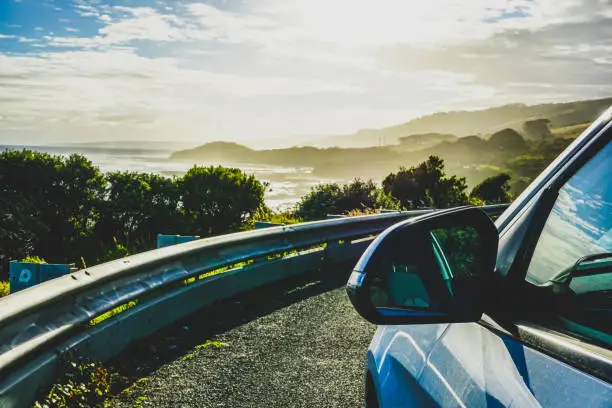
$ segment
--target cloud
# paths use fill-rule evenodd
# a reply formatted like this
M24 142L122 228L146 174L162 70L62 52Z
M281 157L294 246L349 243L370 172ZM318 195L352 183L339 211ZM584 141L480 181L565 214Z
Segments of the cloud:
M0 125L0 134L17 129L56 129L70 136L112 126L114 135L148 132L163 138L177 130L184 137L198 137L203 133L221 137L258 137L297 133L336 133L403 122L414 116L439 110L483 107L509 102L539 102L609 95L612 41L612 6L610 0L431 0L426 2L358 0L267 0L239 3L227 3L139 1L139 8L118 0L110 5L102 0L73 0L74 11L80 17L60 20L71 35L49 34L36 41L11 31L0 35L3 44L21 41L33 51L0 54L0 110L5 118Z

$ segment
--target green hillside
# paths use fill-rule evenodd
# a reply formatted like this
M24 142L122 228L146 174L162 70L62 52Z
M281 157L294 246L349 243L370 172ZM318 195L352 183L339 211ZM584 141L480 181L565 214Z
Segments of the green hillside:
M441 112L417 118L403 124L377 129L361 130L354 134L328 137L315 140L313 144L320 146L360 147L371 146L378 146L382 140L385 145L396 144L402 138L410 135L431 133L450 134L461 136L490 134L505 128L511 128L521 132L524 121L532 119L548 119L552 128L564 127L592 122L606 109L612 105L612 97L603 99L533 105L513 104L481 110Z

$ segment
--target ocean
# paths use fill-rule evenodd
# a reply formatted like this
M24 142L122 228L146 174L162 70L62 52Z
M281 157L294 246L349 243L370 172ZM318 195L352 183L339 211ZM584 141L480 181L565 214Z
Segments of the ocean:
M170 177L182 175L195 164L203 166L214 165L220 165L239 168L248 174L253 174L258 180L269 183L269 188L265 196L266 204L271 208L278 210L288 209L294 207L301 197L309 192L312 187L320 183L334 182L338 180L322 179L312 174L312 168L300 168L271 166L256 164L217 162L193 162L169 159L171 151L159 148L115 147L109 147L78 145L29 146L9 145L0 145L0 150L11 149L27 149L59 155L68 155L74 153L83 154L104 172L121 171L132 171L154 173Z

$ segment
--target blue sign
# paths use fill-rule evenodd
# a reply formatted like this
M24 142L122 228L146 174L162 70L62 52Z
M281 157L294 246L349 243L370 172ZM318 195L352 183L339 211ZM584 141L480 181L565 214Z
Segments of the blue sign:
M192 236L170 235L158 234L157 239L157 248L160 248L169 246L183 243L188 242L199 239L199 236Z
M9 273L10 291L13 293L33 286L46 281L60 277L69 273L70 271L70 265L62 264L51 264L27 263L14 261L9 263Z

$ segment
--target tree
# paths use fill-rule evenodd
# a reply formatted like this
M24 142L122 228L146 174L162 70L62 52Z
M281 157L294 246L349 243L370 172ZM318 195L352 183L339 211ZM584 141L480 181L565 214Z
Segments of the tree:
M489 143L494 149L499 150L512 152L521 151L525 150L526 146L525 141L521 135L513 129L507 128L492 134L489 140Z
M319 185L313 188L309 194L302 198L298 206L298 214L302 217L309 220L323 219L328 214L347 214L354 210L393 209L399 209L400 206L398 201L384 192L371 180L364 181L360 179L355 179L351 183L341 186L337 184L329 184Z
M254 216L259 208L265 205L264 200L264 195L267 185L260 182L252 175L247 175L239 169L235 168L193 166L179 181L179 185L182 195L183 206L187 219L185 232L205 236L214 235L238 230L250 219Z
M42 223L38 217L38 210L33 207L23 196L13 191L7 191L5 185L0 181L0 220L0 280L5 279L8 275L8 268L10 260L20 259L34 252L38 241L39 237L48 234L48 228Z
M297 213L306 220L315 220L325 218L326 214L338 214L340 211L337 206L338 199L342 193L342 188L336 183L332 183L328 184L320 184L313 187L309 193L302 197L298 205Z
M550 124L550 120L546 119L527 120L523 125L523 129L526 135L530 138L537 141L547 138L551 135Z
M508 168L514 172L519 177L526 177L532 180L541 173L544 168L553 160L540 154L534 155L525 154L511 159L507 161Z
M499 204L511 202L510 188L510 184L509 182L511 178L509 174L503 173L496 176L490 177L484 180L473 189L470 195L470 198L475 197L481 199L487 204Z
M6 233L13 236L12 240L25 239L18 225L24 225L23 221L27 218L37 221L35 226L29 221L27 244L38 254L52 261L62 261L79 259L81 252L87 250L84 246L96 220L98 203L103 199L105 181L100 171L91 162L81 155L72 155L66 158L28 150L20 151L3 151L0 155L0 170L1 188L3 196L15 197L16 203L11 205L13 209L10 223L20 219L20 224L13 224Z
M105 246L117 246L114 241L117 237L129 250L134 251L151 248L155 246L155 239L158 233L181 233L182 229L181 221L181 215L179 211L180 194L177 183L172 179L160 175L134 172L113 172L105 175L108 182L107 197L101 211L101 221L97 227L97 234L102 240Z
M52 250L65 255L71 262L83 257L89 258L93 256L96 250L93 245L92 236L93 230L98 219L100 206L104 197L106 181L102 173L90 160L79 154L74 154L61 160L60 165L56 168L57 176L57 184L51 199L55 205L55 214L47 221L58 245Z
M444 171L445 166L443 160L436 156L430 156L427 161L421 163L415 167L407 168L402 167L398 172L389 174L383 181L383 190L400 201L401 205L407 208L430 207L444 208L464 204L468 201L465 191L468 187L464 178L459 178L455 176L447 177Z

